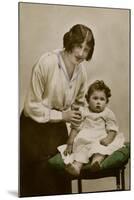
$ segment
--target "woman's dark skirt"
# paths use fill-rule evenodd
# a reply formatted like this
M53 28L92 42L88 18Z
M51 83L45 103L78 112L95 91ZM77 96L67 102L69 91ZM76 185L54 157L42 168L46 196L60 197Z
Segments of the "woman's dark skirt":
M20 166L19 173L20 180L19 187L19 193L20 197L32 196L43 195L48 195L67 194L71 193L71 181L68 177L66 173L60 173L55 170L50 168L47 161L51 157L57 153L57 146L66 143L68 135L67 130L66 124L63 122L53 123L47 122L49 123L38 123L28 117L25 117L23 111L20 118L20 158L19 162Z

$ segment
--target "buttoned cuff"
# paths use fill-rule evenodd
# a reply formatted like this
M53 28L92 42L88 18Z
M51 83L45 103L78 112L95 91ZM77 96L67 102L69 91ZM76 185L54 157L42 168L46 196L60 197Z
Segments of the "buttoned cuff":
M54 110L50 110L50 121L56 121L54 122L59 121L63 120L62 119L62 112L60 111Z

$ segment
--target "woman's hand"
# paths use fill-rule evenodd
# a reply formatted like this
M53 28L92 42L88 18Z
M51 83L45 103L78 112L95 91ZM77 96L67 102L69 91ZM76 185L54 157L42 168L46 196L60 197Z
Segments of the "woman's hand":
M63 111L62 113L62 117L65 122L71 122L72 124L79 125L81 123L82 119L81 112L80 111L72 110L66 110L68 111Z

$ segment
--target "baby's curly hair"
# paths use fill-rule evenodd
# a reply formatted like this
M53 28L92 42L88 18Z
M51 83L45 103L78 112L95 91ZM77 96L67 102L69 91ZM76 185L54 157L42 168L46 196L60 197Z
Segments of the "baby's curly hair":
M85 96L85 97L88 103L88 101L93 92L96 90L104 91L105 95L106 95L107 103L109 102L109 98L111 97L111 91L109 87L105 84L103 80L96 80L96 81L92 83L89 87L86 95Z

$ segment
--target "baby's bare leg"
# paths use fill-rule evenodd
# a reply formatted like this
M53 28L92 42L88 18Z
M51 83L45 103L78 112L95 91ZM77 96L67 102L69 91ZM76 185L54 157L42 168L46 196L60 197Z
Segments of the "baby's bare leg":
M70 173L70 174L75 176L79 176L81 169L83 165L82 163L75 161L71 164L69 164L65 166L65 170Z
M104 160L106 156L98 153L94 155L92 159L92 163L90 164L92 164L97 161L99 164Z
M94 171L98 171L99 170L101 166L101 162L105 159L106 156L98 153L94 155L92 159L91 166L91 170Z

